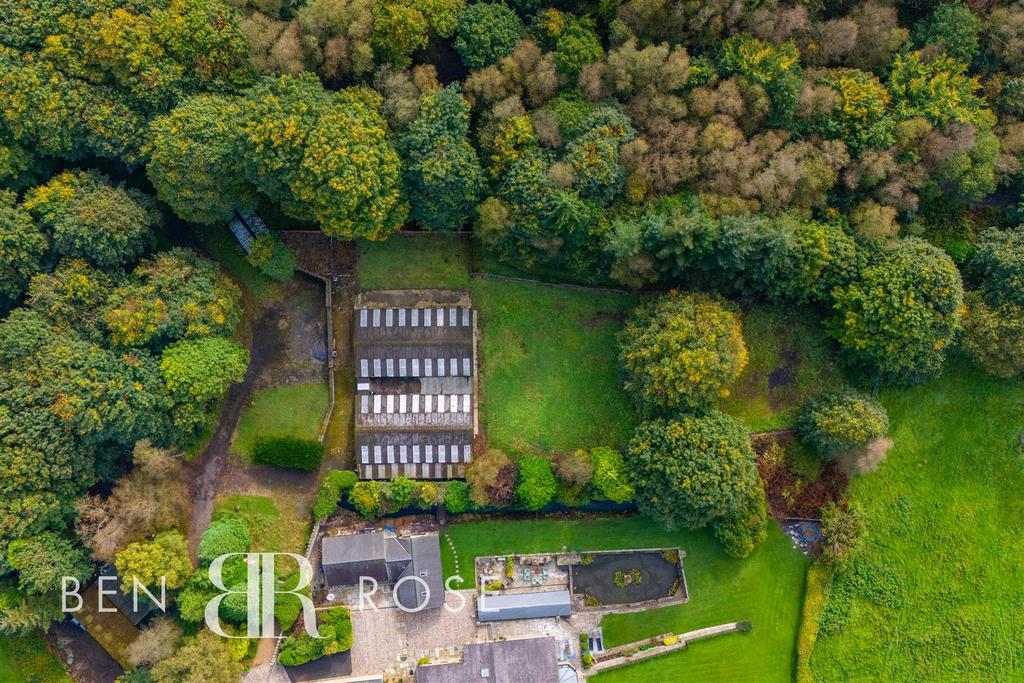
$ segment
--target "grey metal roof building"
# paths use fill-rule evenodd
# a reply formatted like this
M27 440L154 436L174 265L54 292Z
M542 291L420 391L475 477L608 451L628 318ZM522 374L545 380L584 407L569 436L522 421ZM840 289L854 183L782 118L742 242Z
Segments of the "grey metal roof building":
M415 683L559 683L559 673L556 657L557 641L550 637L465 644L462 662L454 663L423 665L416 668Z
M477 602L478 620L482 622L554 617L569 617L572 612L570 591L541 591L490 596L479 596Z
M404 537L389 536L380 531L326 537L321 540L321 568L326 586L348 586L359 585L361 577L370 577L382 584L398 584L398 599L407 610L438 608L444 604L444 587L438 534L426 534Z
M402 476L419 479L448 479L465 477L465 466L471 461L476 419L474 312L464 297L459 304L429 305L403 291L391 290L384 297L365 294L356 305L353 327L354 358L357 379L354 418L358 473L363 479L386 479ZM405 296L416 305L394 306ZM441 299L455 300L459 294L450 292Z

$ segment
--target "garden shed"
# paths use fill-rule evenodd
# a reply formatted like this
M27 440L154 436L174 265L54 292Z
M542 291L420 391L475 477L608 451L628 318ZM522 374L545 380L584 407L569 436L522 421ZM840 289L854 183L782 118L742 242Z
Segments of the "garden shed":
M572 613L571 595L566 589L557 591L534 591L523 593L479 596L477 604L479 621L484 622L555 617L569 617Z

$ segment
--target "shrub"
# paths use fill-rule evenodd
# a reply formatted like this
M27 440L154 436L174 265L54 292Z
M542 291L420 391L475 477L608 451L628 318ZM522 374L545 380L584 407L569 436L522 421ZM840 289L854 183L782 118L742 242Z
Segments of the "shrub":
M290 248L272 235L262 235L252 242L250 251L246 258L248 262L269 278L276 281L286 281L293 276L295 268L295 255Z
M464 513L468 509L470 504L469 493L469 485L463 481L451 481L445 486L444 503L445 507L449 513L454 514Z
M622 454L617 450L607 447L599 447L592 450L590 454L593 465L593 483L601 495L615 503L623 503L633 499L635 495L635 488L628 478Z
M719 299L701 294L681 294L673 291L666 296L638 307L620 336L620 361L625 371L625 387L634 397L639 406L651 413L705 407L720 397L728 394L727 386L739 375L747 361L747 353L736 314Z
M359 481L352 488L348 496L349 501L359 514L368 519L376 518L383 514L385 507L385 492L382 482L376 481Z
M331 470L323 479L313 510L314 517L318 519L326 517L334 511L340 502L342 494L350 490L358 481L356 473L350 470Z
M726 552L732 557L743 558L749 556L756 546L765 540L767 533L767 521L766 496L762 485L759 481L750 492L745 503L732 514L715 524L714 531L716 537L722 544Z
M970 292L966 297L967 313L964 320L964 330L961 344L966 353L988 373L1010 380L1024 372L1024 307L1010 304L999 306L990 306L979 292Z
M280 436L276 437L263 437L256 440L253 447L253 457L255 462L289 468L310 471L318 467L322 459L324 449L323 444L318 441L289 436Z
M535 456L525 456L519 462L519 476L516 491L517 498L521 505L529 510L538 510L549 504L557 491L557 483L550 460L546 458Z
M337 607L317 612L318 628L321 638L316 640L304 632L299 636L286 636L279 653L278 660L283 666L298 666L325 656L349 650L353 644L353 638L351 618L349 611L346 607Z
M821 512L822 537L822 558L825 563L833 567L838 571L842 571L849 567L850 563L864 547L866 536L866 529L863 517L863 512L859 505L852 503L845 509L831 502Z
M805 405L798 420L797 429L801 440L825 456L866 444L870 440L884 435L888 428L888 418L884 407L871 397L852 390L848 389L821 395Z
M201 563L210 563L216 558L224 554L246 552L250 544L250 535L245 523L237 517L230 516L213 521L203 533L198 548L198 557Z

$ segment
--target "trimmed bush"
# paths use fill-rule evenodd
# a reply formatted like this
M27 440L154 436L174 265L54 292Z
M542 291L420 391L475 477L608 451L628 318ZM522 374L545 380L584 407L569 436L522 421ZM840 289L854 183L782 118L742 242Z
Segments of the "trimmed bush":
M539 510L551 502L558 488L551 462L546 458L535 456L525 456L519 462L519 475L516 490L516 496L521 505L528 510Z
M633 499L635 495L635 488L628 478L623 457L619 451L608 447L598 447L589 452L594 467L593 483L601 495L615 503L624 503Z
M289 468L310 471L317 468L322 460L324 447L319 441L287 436L265 437L256 440L253 447L253 457L255 462Z
M269 278L276 281L286 281L293 276L295 268L295 257L293 251L286 245L272 235L262 235L253 241L250 251L246 258L248 262Z
M314 518L318 519L326 517L336 509L340 502L342 494L350 490L358 481L356 473L350 470L332 470L323 478L313 510Z
M798 420L797 429L801 440L825 456L865 444L869 441L885 434L888 428L888 418L884 407L870 396L848 389L822 395L805 405Z
M242 520L236 517L226 517L212 522L203 533L198 548L198 557L201 563L207 564L223 554L245 552L249 549L250 535L246 525Z
M470 505L470 500L469 495L470 489L468 484L463 481L452 481L447 483L445 488L444 503L445 507L449 513L454 514L462 513L468 510Z
M338 607L318 612L317 616L320 639L313 638L304 632L299 637L291 636L286 637L281 647L278 658L279 663L285 666L297 666L330 655L339 653L351 649L353 642L351 617L348 609L344 607Z
M352 488L348 497L349 502L359 514L368 519L376 518L384 513L386 492L383 483L378 481L359 481Z

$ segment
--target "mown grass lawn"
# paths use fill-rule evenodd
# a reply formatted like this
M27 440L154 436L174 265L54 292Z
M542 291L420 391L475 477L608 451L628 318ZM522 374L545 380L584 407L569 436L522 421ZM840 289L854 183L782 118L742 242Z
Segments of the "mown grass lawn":
M398 233L381 242L359 241L358 246L358 274L359 286L364 289L422 289L431 288L464 289L469 286L469 249L467 236L449 233L406 234Z
M801 308L784 308L762 304L749 304L742 307L741 326L749 357L747 366L731 387L730 395L720 401L721 409L741 420L754 432L765 431L793 426L803 403L825 391L842 386L845 378L834 357L834 342L827 337L814 310Z
M461 575L471 587L473 557L494 554L558 551L564 548L586 550L655 547L680 547L687 553L683 563L692 600L686 604L640 613L608 616L602 623L607 647L671 631L680 633L702 627L748 619L754 624L752 633L727 635L694 645L683 652L594 678L601 683L686 680L705 681L791 681L794 665L794 647L802 600L806 559L795 550L779 528L772 524L768 540L749 558L741 560L728 557L709 531L668 531L641 516L614 516L584 520L493 520L450 525L448 533L459 556ZM441 543L446 578L454 574L454 557L446 542Z
M602 291L559 288L529 283L482 279L472 282L472 292L483 335L481 353L481 412L489 444L512 453L545 453L604 445L619 445L628 440L636 419L618 374L616 334L621 330L625 315L637 304L636 296Z
M307 439L316 439L329 402L328 389L326 383L306 383L263 389L253 393L251 401L242 414L232 442L232 451L250 462L254 444L260 437L291 436Z
M979 369L956 359L939 378L911 389L882 391L881 398L889 412L894 447L877 470L853 480L850 497L865 506L870 546L863 559L826 589L826 605L817 642L811 654L810 667L817 680L974 681L1024 681L1024 459L1017 441L1024 428L1024 384L986 378Z
M18 637L6 635L0 640L0 681L7 683L70 683L72 679L67 674L58 660L47 650L40 637Z
M275 500L266 496L235 494L216 499L213 514L214 521L226 515L237 516L245 522L251 536L251 550L255 552L304 552L309 530L309 521L306 516L298 513L298 506L286 499Z

